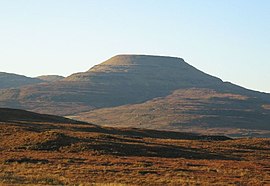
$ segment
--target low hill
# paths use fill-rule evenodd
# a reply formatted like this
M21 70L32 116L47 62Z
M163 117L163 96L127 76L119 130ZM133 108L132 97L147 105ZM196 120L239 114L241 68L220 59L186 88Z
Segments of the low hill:
M129 136L140 137L163 138L174 139L205 140L203 139L212 140L227 140L231 138L223 136L209 136L192 133L171 132L169 131L160 131L143 129L129 128L103 128L93 124L88 123L70 119L59 116L54 115L40 114L23 110L17 109L4 108L0 108L0 123L5 124L13 125L13 123L17 124L21 123L25 123L28 125L21 125L28 127L35 123L39 123L41 127L43 123L44 124L50 124L54 125L67 124L78 124L85 125L91 127L92 132L97 132L109 134L117 134Z
M23 110L17 109L4 108L0 108L0 122L39 122L58 123L84 123L82 122L81 122L73 120L59 116L43 114L40 114Z
M36 78L32 78L21 75L14 74L10 73L0 72L0 89L11 88L16 88L21 87L27 85L35 84L44 82L43 80Z
M158 98L140 104L126 105L117 107L98 109L78 114L70 117L76 119L95 123L101 125L119 127L135 127L153 129L158 129L178 131L190 131L202 133L218 133L232 135L265 136L270 137L270 127L269 123L270 119L270 112L269 105L264 105L264 102L259 99L238 94L225 93L221 93L211 89L197 89L180 89L175 91L170 96Z
M41 81L52 82L59 81L64 79L65 77L57 75L45 75L36 77L38 79L43 80Z

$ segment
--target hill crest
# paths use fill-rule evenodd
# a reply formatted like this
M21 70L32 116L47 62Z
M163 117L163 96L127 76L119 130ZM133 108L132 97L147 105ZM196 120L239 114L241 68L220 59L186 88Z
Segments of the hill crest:
M12 88L16 88L28 85L36 84L44 82L43 80L37 78L33 78L22 75L14 74L15 73L0 72L0 89Z

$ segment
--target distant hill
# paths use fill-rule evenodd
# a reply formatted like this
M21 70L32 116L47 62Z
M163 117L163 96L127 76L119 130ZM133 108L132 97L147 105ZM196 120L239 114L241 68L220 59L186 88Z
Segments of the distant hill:
M21 75L13 74L12 73L0 72L0 89L11 88L16 88L21 87L27 85L35 84L44 82L43 80L36 78L32 78Z
M180 89L175 91L171 94L169 96L157 98L140 104L134 104L108 108L98 109L80 113L74 116L69 116L72 118L93 123L104 126L121 127L133 127L164 130L179 131L194 132L212 134L226 134L232 136L251 136L270 137L270 127L269 123L270 119L270 105L265 105L258 99L237 94L226 93L222 93L209 89L196 89Z
M61 80L65 78L65 77L57 75L42 75L44 76L39 76L35 78L42 80L43 81L49 82L53 82Z
M228 82L224 82L220 79L207 74L186 63L183 59L174 57L138 55L118 55L92 68L85 72L76 73L59 81L43 83L14 89L6 89L0 90L0 106L25 109L41 113L52 114L75 117L83 120L100 122L103 118L105 122L100 123L109 125L110 117L114 115L119 117L111 119L111 124L115 126L121 122L127 122L120 125L152 128L150 129L163 128L173 130L180 130L179 126L193 126L191 125L210 127L231 127L236 128L268 130L268 123L266 122L269 117L268 109L270 104L270 95L268 94L246 89ZM143 110L154 103L152 110L161 109L164 115L169 115L164 123L157 113L158 112ZM194 104L192 109L185 105L186 112L178 112L182 102L187 104ZM166 105L170 97L170 103L169 107L164 109L162 104L155 104L157 99ZM138 115L139 119L134 119L135 113L140 110L146 113ZM188 115L189 121L181 118L183 114ZM183 97L177 93L188 90ZM100 110L95 111L93 110L107 108L113 108L108 111ZM160 123L156 122L150 118L159 118ZM202 97L205 94L209 94L209 98ZM124 108L118 106L130 105ZM238 98L232 100L230 96ZM194 95L196 95L194 99L190 98ZM150 120L144 120L149 116ZM171 117L172 110L175 110ZM214 97L218 94L218 98Z

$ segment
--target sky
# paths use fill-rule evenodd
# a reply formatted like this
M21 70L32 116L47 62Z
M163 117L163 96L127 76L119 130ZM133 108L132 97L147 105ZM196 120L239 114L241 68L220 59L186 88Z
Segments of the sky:
M0 71L20 74L32 77L42 75L55 74L67 76L76 72L86 71L91 67L117 54L139 54L160 55L180 57L190 64L207 73L219 77L224 81L228 81L252 89L270 93L270 0L150 0L23 0L0 0Z

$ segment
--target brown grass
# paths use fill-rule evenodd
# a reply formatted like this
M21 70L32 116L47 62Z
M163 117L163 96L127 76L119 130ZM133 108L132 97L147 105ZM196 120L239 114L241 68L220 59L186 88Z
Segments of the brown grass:
M72 124L32 123L0 123L0 183L8 185L20 185L24 184L31 185L103 185L107 186L136 185L253 185L265 185L270 184L270 139L242 139L228 140L220 138L202 138L193 134L147 131L148 130L104 128L92 125Z

